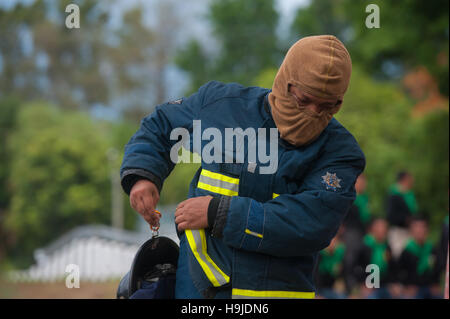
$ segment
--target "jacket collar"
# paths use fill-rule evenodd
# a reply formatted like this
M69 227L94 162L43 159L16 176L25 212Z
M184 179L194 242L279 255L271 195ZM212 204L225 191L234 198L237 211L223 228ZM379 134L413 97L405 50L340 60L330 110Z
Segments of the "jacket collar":
M264 100L264 109L269 117L272 117L271 112L271 107L268 99L269 93L272 91L270 91L265 95Z

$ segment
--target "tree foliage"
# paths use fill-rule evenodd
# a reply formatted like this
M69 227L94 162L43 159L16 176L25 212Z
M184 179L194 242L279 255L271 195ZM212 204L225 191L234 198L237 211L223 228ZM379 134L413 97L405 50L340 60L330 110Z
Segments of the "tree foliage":
M400 1L372 1L371 3L378 5L380 14L380 28L374 28L370 29L365 26L366 17L370 14L366 12L366 7L369 3L364 1L344 0L329 1L325 0L316 0L311 2L309 6L299 9L294 20L292 27L293 36L297 38L310 35L325 34L332 34L343 40L351 53L352 60L371 75L384 79L397 79L413 68L419 66L426 66L437 80L442 94L449 96L448 86L449 33L449 2L445 0L431 1L410 0Z
M212 79L227 82L238 82L244 85L250 85L261 69L276 65L279 59L278 41L276 35L276 28L278 20L278 14L274 7L274 0L259 0L255 1L237 0L213 0L209 9L208 18L212 26L212 32L217 42L217 52L213 57L209 57L199 41L192 39L187 47L180 51L177 57L177 65L188 72L192 79L191 92L196 90L199 86Z
M78 1L67 0L57 1L36 0L28 4L18 3L8 9L0 8L0 97L5 92L14 93L26 102L38 99L50 101L59 107L74 110L88 110L97 106L114 107L117 112L136 120L148 111L148 106L162 103L167 97L165 72L175 46L174 30L178 29L181 21L175 14L173 1L158 2L154 7L156 24L150 26L144 23L143 6L135 6L128 10L120 13L122 22L119 27L113 25L115 6L120 5L121 0L101 1L90 0ZM65 7L73 2L80 7L80 29L68 29L65 25ZM170 26L166 22L171 21Z
M42 103L33 103L23 107L18 115L16 128L8 141L8 151L11 157L9 179L11 199L10 206L5 219L5 225L12 235L10 251L12 257L22 256L31 257L33 249L46 244L51 240L76 226L95 223L111 224L111 183L109 178L111 170L118 171L117 163L108 162L107 153L114 143L109 137L111 127L93 122L86 114L61 112L58 108ZM135 215L127 214L125 223L128 228L133 227Z

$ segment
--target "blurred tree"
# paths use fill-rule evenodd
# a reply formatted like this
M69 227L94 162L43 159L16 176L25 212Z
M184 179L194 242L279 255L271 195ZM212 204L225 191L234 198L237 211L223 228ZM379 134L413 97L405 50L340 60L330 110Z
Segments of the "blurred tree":
M174 8L176 2L170 1L154 3L152 25L146 24L143 15L145 11L144 6L133 6L127 11L120 12L120 25L112 24L114 6L124 2L119 0L104 2L92 0L77 1L71 0L52 1L36 0L29 5L17 4L10 9L0 8L0 75L0 95L4 92L15 93L27 102L38 98L50 101L62 108L87 110L95 106L112 107L136 121L154 105L163 102L167 97L167 82L165 78L166 70L176 43L180 20ZM65 25L65 7L71 3L77 3L80 8L80 29L68 29Z
M70 108L86 107L90 103L101 101L105 99L105 86L99 70L97 62L100 56L101 36L99 29L99 23L105 19L104 15L92 17L92 12L98 11L95 0L84 0L80 6L80 17L83 28L77 29L69 29L64 26L65 12L65 6L74 1L46 2L42 0L38 0L26 5L18 3L8 10L0 9L0 53L2 57L3 65L2 75L0 83L0 92L15 93L25 100L30 100L38 98L50 100L56 102L63 107ZM59 14L50 17L48 13L51 6L56 6L54 12Z
M177 65L189 74L190 78L190 82L187 91L188 95L194 92L199 89L202 85L211 80L216 78L212 75L213 62L211 58L203 49L199 41L194 39L191 39L186 46L178 51L175 58Z
M114 33L119 44L107 48L104 61L105 68L109 74L107 78L111 100L116 100L123 104L121 108L126 116L138 123L144 115L149 113L155 105L162 103L167 100L169 90L166 75L167 67L171 63L177 40L178 33L181 26L181 20L178 13L175 9L176 3L173 1L156 2L153 11L152 26L144 24L144 15L145 9L141 6L136 7L123 14L123 25Z
M267 68L263 70L262 70L259 75L255 77L253 85L255 85L266 88L271 88L273 84L274 79L278 71L278 69L274 68Z
M344 42L349 41L351 23L348 19L348 15L346 11L345 0L335 0L331 1L327 0L316 0L310 2L310 5L299 9L298 10L292 24L292 43L303 37L307 36L325 34L333 34Z
M274 0L268 0L249 1L241 0L216 0L211 4L210 18L214 35L220 40L221 47L219 56L215 70L219 78L223 78L228 81L235 81L245 85L250 85L250 81L264 68L276 65L278 43L275 31L278 21L278 14L274 7Z
M164 205L177 204L186 199L187 198L190 182L199 168L201 164L191 163L178 163L175 167L169 177L165 180L161 195L159 204Z
M377 82L359 68L354 65L349 88L344 98L343 107L336 117L355 137L365 154L366 158L366 173L368 181L368 190L371 195L371 203L373 212L379 216L384 216L385 212L384 203L387 189L393 182L398 171L406 169L414 170L410 166L411 162L405 157L407 136L408 129L411 124L411 102L401 89L400 85L390 82Z
M154 89L158 82L152 69L153 61L150 52L151 47L155 44L156 35L143 24L143 9L139 6L124 13L123 20L123 24L114 34L116 44L106 47L102 62L102 66L106 81L110 100L111 102L121 104L120 108L124 110L124 114L129 118L138 123L147 108L149 103L156 103L154 96L158 95Z
M1 161L0 170L0 217L2 212L8 207L10 194L8 187L8 178L11 159L11 155L8 151L7 146L7 142L16 125L17 115L20 108L20 103L18 98L10 96L0 100L0 157Z
M111 202L110 169L107 158L107 152L112 145L111 128L108 124L93 123L88 116L80 113L62 113L57 108L41 103L34 103L23 107L18 116L16 130L8 141L11 156L14 160L11 164L9 179L12 194L10 207L6 214L5 225L11 233L13 245L9 247L10 256L20 265L30 262L33 250L45 244L76 226L95 223L111 224ZM126 214L125 225L128 229L133 227L137 216Z
M9 182L9 174L12 161L12 157L9 151L8 152L7 142L16 125L17 114L18 114L20 107L19 99L11 96L1 99L0 100L0 260L1 260L9 243L8 242L8 230L4 225L5 216L10 203L11 193Z
M406 150L404 157L411 160L408 165L414 174L415 180L415 188L419 201L420 208L424 213L428 214L431 223L436 226L436 229L440 229L443 219L448 213L449 169L449 114L448 110L439 109L427 113L423 116L414 118L408 128Z
M218 43L218 52L214 58L207 58L207 55L198 40L192 40L187 47L179 52L177 60L178 66L189 73L192 79L190 91L195 91L201 85L212 79L227 82L237 82L243 85L250 85L253 79L264 68L277 65L279 57L278 41L275 33L278 20L278 14L274 7L274 0L247 1L243 0L212 0L208 17L212 25L212 31Z
M380 7L380 28L369 29L365 25L366 18L369 14L364 11L369 2L349 0L338 0L332 1L316 0L311 2L309 6L299 9L296 17L292 26L292 32L297 38L309 35L326 34L332 34L344 41L350 52L354 63L358 64L367 72L376 77L384 79L399 78L407 72L417 66L425 66L438 81L440 92L445 95L449 95L448 87L449 27L449 2L445 0L429 1L414 0L396 1L371 1Z

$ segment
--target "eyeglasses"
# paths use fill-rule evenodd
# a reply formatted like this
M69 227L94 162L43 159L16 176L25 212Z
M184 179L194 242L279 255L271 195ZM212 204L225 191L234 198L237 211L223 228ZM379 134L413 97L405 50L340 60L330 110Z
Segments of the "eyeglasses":
M315 102L306 96L299 97L294 93L290 92L290 93L294 98L296 101L299 108L303 108ZM339 100L334 104L330 102L326 102L318 104L318 107L322 110L332 111L335 108L340 106L342 102L343 101Z

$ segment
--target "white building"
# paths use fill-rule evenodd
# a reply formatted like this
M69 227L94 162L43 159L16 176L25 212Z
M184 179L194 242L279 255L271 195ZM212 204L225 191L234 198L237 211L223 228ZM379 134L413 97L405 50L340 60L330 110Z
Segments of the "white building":
M77 265L80 273L80 281L90 281L95 282L121 278L130 268L135 254L140 246L152 236L148 226L145 222L141 224L139 232L133 232L102 225L92 225L77 227L43 248L35 250L34 255L36 263L28 269L12 271L8 274L8 278L15 282L32 281L49 282L62 280L69 274L65 268L71 264ZM174 223L167 215L161 222L160 235L169 237L178 243Z

